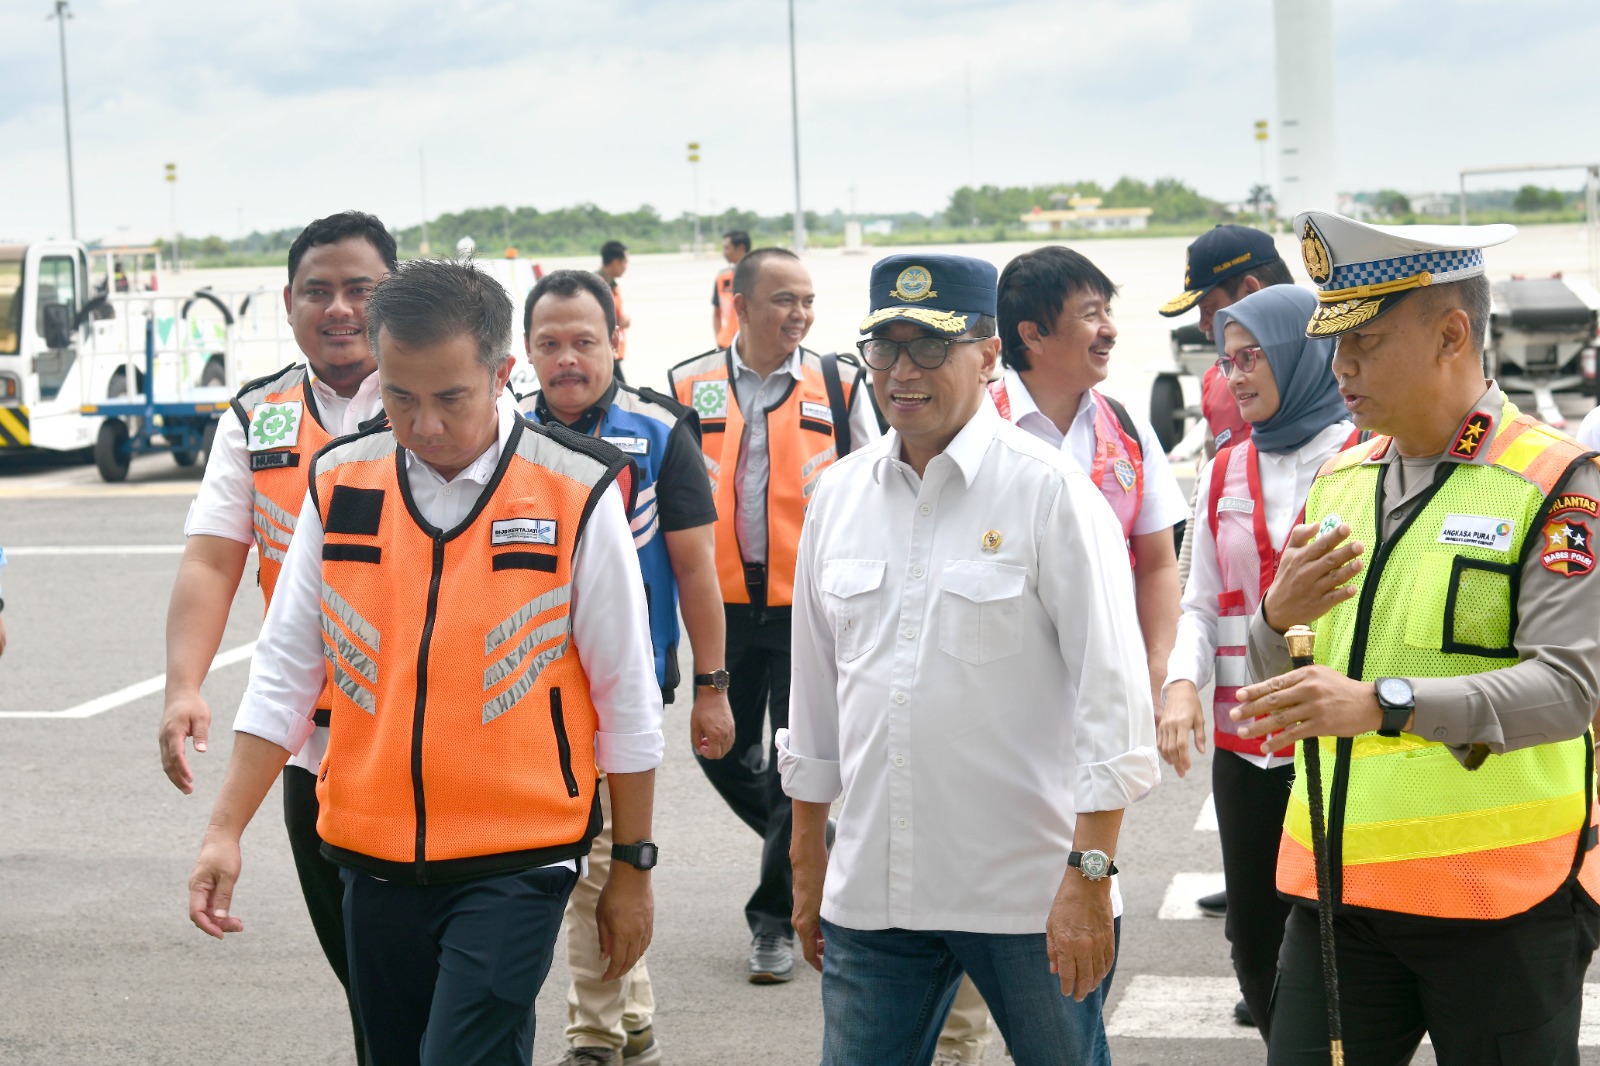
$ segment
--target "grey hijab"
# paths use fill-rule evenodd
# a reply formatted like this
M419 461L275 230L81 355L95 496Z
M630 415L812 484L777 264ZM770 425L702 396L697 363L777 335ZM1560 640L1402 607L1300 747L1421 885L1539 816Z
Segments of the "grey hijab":
M1225 323L1235 321L1250 333L1263 350L1277 385L1281 406L1268 420L1252 423L1252 439L1258 449L1268 452L1290 452L1300 448L1325 428L1344 419L1347 415L1330 366L1335 342L1330 338L1309 339L1304 333L1317 301L1313 292L1287 283L1260 289L1215 315L1214 334L1219 355L1224 354Z

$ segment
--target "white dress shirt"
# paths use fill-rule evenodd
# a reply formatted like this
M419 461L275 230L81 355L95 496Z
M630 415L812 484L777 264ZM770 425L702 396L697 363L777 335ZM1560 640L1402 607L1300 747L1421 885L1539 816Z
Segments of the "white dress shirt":
M801 539L793 614L793 677L789 728L777 734L784 791L797 800L825 803L844 797L820 910L830 922L857 929L947 929L987 933L1041 933L1067 866L1077 812L1119 810L1144 796L1160 780L1148 683L1124 540L1108 505L1086 477L1032 437L1004 421L986 395L978 412L919 478L903 461L896 433L830 467L814 496Z
M803 380L802 353L807 350L799 347L777 368L764 379L741 359L737 336L730 348L734 392L745 426L737 457L735 474L739 509L735 517L738 543L746 563L767 563L767 493L770 480L770 459L766 410L785 396L793 385ZM881 435L867 392L871 387L863 376L850 399L849 422L852 450L862 449Z
M1596 407L1585 416L1575 434L1575 439L1587 449L1600 451L1600 407Z
M185 525L185 536L209 535L253 546L254 487L244 426L232 411L222 414L207 461L200 489L189 510ZM312 378L311 389L323 427L335 437L356 432L360 424L381 413L382 407L376 372L365 377L352 398L344 398L318 379ZM316 773L327 746L327 727L318 727L302 748L290 758L289 764Z
M1194 516L1191 566L1181 605L1181 614L1163 688L1179 680L1191 680L1199 690L1212 680L1217 643L1218 597L1223 589L1208 513L1212 478L1223 476L1213 460L1200 471ZM1268 537L1280 552L1307 498L1312 481L1324 461L1343 449L1355 427L1350 421L1342 421L1324 429L1295 452L1256 452ZM1293 752L1270 755L1236 753L1261 769L1281 766L1293 761Z
M596 738L597 763L604 772L642 772L659 766L664 749L661 694L656 681L642 577L618 486L608 488L590 517L572 563L571 627L573 644L586 673L599 722ZM323 526L308 492L259 640L246 690L235 721L235 730L257 736L294 752L309 734L316 700L326 681L321 622ZM419 513L436 527L449 530L460 523L477 503L498 463L519 413L509 392L497 401L498 442L450 481L406 451L410 492Z
M1004 378L1012 422L1068 456L1085 473L1092 471L1096 447L1094 426L1097 415L1098 403L1092 390L1083 393L1077 412L1065 434L1041 411L1017 372L1008 368ZM1170 467L1165 451L1148 420L1130 410L1129 414L1138 432L1144 471L1143 499L1131 533L1138 536L1171 528L1188 518L1189 504Z

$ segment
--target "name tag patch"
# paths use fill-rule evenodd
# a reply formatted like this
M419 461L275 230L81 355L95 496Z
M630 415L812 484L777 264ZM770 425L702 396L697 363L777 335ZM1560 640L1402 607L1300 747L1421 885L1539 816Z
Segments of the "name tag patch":
M648 438L628 436L603 436L602 440L628 455L648 455L650 442Z
M249 454L249 468L253 471L295 467L299 465L300 453L292 451L275 451Z
M1442 544L1475 547L1501 552L1510 551L1516 523L1494 517L1450 514L1445 519L1438 541Z
M303 404L297 400L278 403L262 403L254 408L247 437L247 450L252 451L295 447L303 419Z
M806 418L812 418L832 424L833 420L832 412L829 405L803 401L801 405L801 417Z
M537 544L553 546L557 544L557 522L552 519L528 518L513 518L493 522L491 528L491 547L512 544Z
M1225 512L1238 512L1246 514L1253 514L1255 507L1253 499L1224 496L1218 500L1218 514Z

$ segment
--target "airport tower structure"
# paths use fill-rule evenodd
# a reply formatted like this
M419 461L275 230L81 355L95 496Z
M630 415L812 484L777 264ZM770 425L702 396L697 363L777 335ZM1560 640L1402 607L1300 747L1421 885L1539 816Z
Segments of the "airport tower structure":
M1307 209L1337 210L1336 155L1334 123L1333 36L1332 0L1274 0L1274 11L1278 169L1277 211L1279 218L1290 218Z

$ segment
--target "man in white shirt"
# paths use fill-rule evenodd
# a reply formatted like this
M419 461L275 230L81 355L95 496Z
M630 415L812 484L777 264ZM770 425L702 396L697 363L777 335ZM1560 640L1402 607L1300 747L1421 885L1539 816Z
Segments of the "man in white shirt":
M893 433L830 469L815 495L802 539L796 587L790 724L777 741L784 788L793 799L794 926L807 960L823 971L824 1066L933 1057L939 1026L965 970L987 998L1018 1064L1109 1063L1100 1008L1115 958L1120 908L1112 863L1123 810L1159 781L1152 711L1128 569L1125 543L1093 485L1057 453L1001 419L984 391L997 359L994 267L962 256L892 256L876 265L862 351ZM837 839L830 854L824 841L830 804L842 799Z
M159 737L163 767L170 781L187 795L195 785L185 748L191 737L197 753L206 752L211 715L200 686L218 649L251 546L260 540L260 584L268 606L304 491L309 460L321 446L382 412L373 360L366 338L365 302L372 289L396 264L396 241L375 216L352 210L312 221L290 247L284 302L293 335L306 360L246 385L216 430L200 490L186 521L186 546L168 609L166 696ZM348 995L349 985L342 912L343 890L336 867L321 856L315 776L328 741L325 714L303 749L290 760L283 773L284 818L304 899L323 953ZM357 1062L367 1062L360 1028L354 1026Z
M549 968L563 908L599 824L595 771L606 771L615 825L611 873L596 909L607 980L626 972L648 946L652 921L650 831L654 773L662 752L660 691L655 679L641 574L625 514L629 460L607 444L522 420L504 387L510 371L511 304L503 289L467 264L414 259L390 274L368 300L368 329L389 422L319 452L236 723L233 757L190 880L190 919L218 939L244 928L230 908L240 868L240 836L283 764L311 733L316 699L327 684L331 705L329 744L318 780L323 853L341 865L353 994L370 1054L379 1064L527 1063L532 1053L534 998Z

